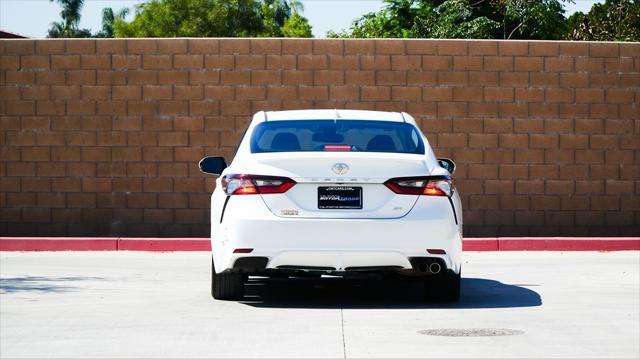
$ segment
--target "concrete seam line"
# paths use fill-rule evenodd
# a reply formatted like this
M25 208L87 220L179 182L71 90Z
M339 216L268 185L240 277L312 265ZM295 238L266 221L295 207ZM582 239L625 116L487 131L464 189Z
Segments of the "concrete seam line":
M210 251L210 238L138 238L116 237L0 237L0 251L139 251L162 252L185 251ZM640 237L494 237L488 238L468 238L463 240L463 250L468 251L607 251L640 250Z

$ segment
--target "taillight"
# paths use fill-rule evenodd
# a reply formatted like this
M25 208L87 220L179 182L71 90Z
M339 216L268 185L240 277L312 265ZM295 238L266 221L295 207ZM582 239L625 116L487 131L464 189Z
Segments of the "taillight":
M415 177L393 178L385 182L385 185L395 193L399 194L412 195L443 196L451 196L453 192L452 180L448 176L438 176L436 177Z
M222 188L227 195L239 195L262 194L268 194L283 193L293 187L297 183L290 178L282 177L254 175L233 174L231 175L227 175L222 178Z

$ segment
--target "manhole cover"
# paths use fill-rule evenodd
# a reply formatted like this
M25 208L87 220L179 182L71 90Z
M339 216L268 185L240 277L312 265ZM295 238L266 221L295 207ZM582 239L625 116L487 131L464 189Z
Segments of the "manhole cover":
M519 335L524 333L524 331L518 330L507 329L485 328L463 329L449 328L444 329L432 329L422 330L418 331L419 334L435 336L462 337L483 337L500 336Z

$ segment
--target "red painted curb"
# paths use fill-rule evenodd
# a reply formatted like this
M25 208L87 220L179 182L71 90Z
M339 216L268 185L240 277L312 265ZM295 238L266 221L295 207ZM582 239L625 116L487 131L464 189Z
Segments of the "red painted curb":
M463 239L463 251L499 251L499 243L497 238L472 238L470 239Z
M0 251L113 251L117 250L117 238L85 237L72 238L68 237L0 237Z
M120 238L118 241L118 250L139 251L209 251L211 247L209 238Z
M597 251L611 251L640 250L640 238L627 237L611 238L574 237L566 238L561 237L537 238L502 237L498 239L499 251Z
M81 238L59 237L0 237L0 251L153 251L167 252L172 251L210 251L210 238L116 238L94 237ZM605 238L583 237L502 237L492 238L468 238L463 240L463 250L468 251L611 251L640 250L640 237L611 237Z

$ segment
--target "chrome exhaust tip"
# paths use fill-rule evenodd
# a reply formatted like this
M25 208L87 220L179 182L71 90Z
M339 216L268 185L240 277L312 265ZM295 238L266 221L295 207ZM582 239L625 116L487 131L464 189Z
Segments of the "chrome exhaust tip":
M433 273L434 274L438 274L441 270L441 266L437 263L433 262L429 267L429 272Z

